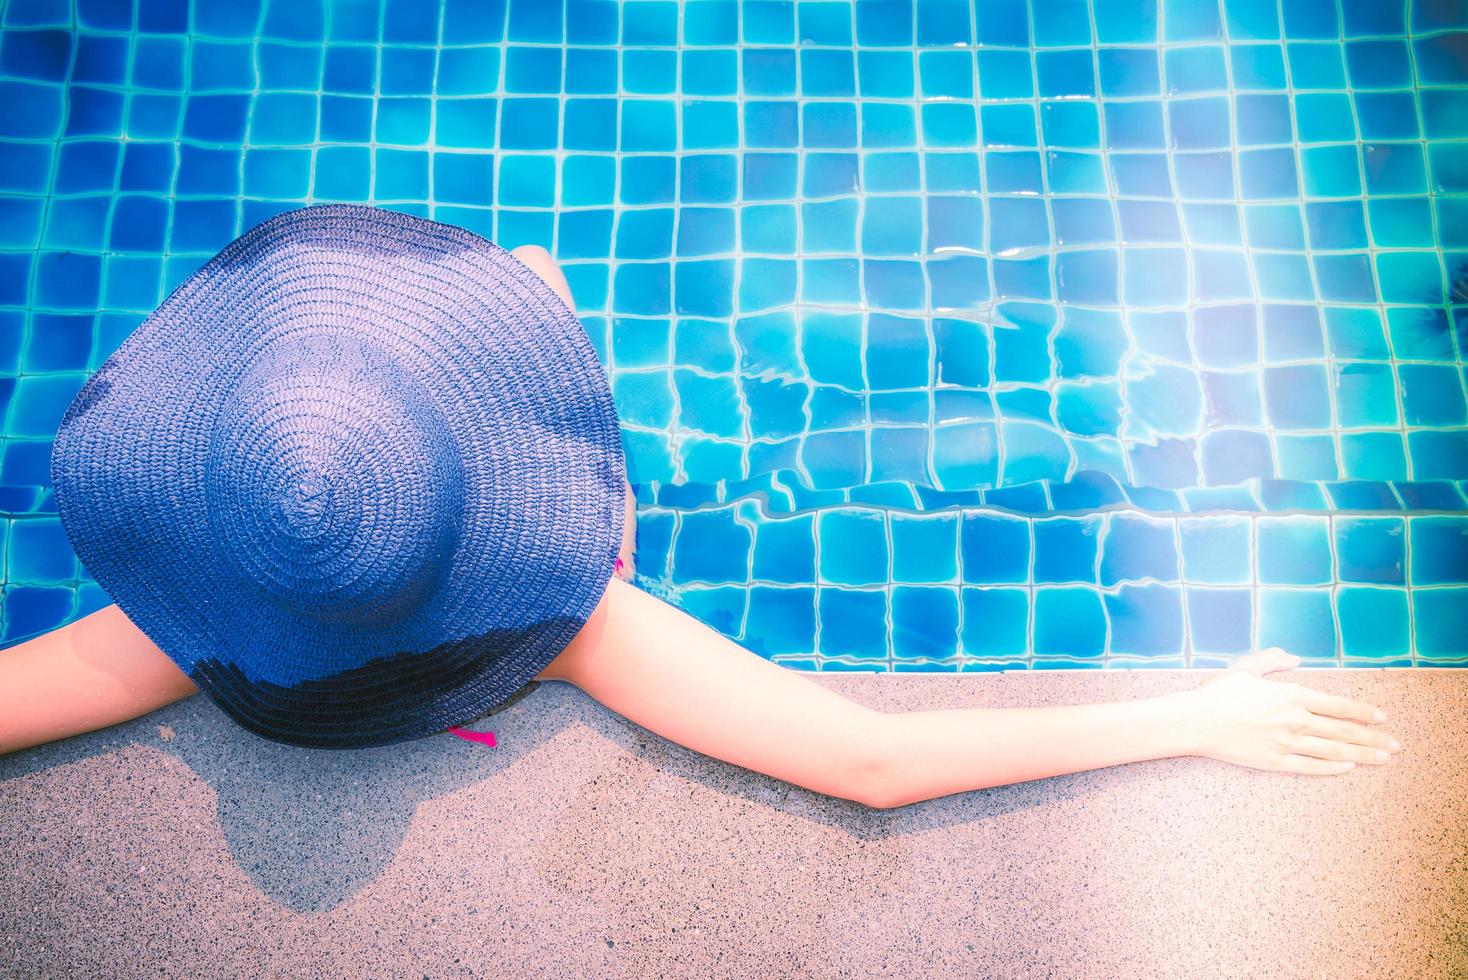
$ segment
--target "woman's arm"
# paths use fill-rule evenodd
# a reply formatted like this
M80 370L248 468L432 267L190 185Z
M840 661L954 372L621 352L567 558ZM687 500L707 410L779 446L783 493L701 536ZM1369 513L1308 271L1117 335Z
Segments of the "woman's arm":
M614 711L646 729L699 752L822 793L885 809L960 792L1170 756L1205 755L1259 768L1317 774L1345 772L1343 760L1370 761L1387 736L1355 722L1371 722L1372 706L1290 684L1265 681L1259 675L1293 665L1282 650L1249 655L1209 686L1131 701L1059 707L951 709L889 713L866 708L795 672L758 657L687 614L615 578L588 624L538 678L566 680Z
M0 754L93 731L133 719L198 691L196 685L114 605L109 605L67 625L0 652Z
M1013 709L966 709L888 713L868 708L747 650L686 613L614 578L602 602L579 635L538 677L568 681L610 709L653 732L696 751L825 794L884 809L963 791L1130 762L1191 753L1181 723L1181 706L1168 697L1086 706Z

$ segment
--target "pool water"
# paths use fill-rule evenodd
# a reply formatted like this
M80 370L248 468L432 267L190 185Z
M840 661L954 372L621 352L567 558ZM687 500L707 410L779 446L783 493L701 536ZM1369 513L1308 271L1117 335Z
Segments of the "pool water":
M17 642L107 604L61 533L48 476L48 450L63 410L87 377L170 289L243 230L280 211L322 201L366 202L460 224L507 247L536 242L556 255L611 378L638 498L641 583L775 662L810 670L957 671L1039 668L1219 666L1252 647L1279 644L1321 666L1468 666L1468 423L1463 355L1468 336L1468 5L1456 0L1326 2L998 0L503 2L13 0L4 6L0 77L0 503L4 556L3 643Z

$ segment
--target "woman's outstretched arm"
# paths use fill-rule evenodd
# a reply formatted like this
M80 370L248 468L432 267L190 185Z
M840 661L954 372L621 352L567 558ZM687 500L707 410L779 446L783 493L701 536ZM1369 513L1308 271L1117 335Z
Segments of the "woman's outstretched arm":
M1376 746L1386 746L1386 736L1356 722L1371 722L1372 706L1286 683L1263 681L1260 674L1293 666L1282 650L1253 654L1208 687L1130 701L1061 707L957 709L890 713L869 709L743 648L686 613L613 578L599 607L578 636L538 677L568 681L636 724L696 751L822 793L885 809L955 793L1144 760L1197 754L1259 768L1315 774L1342 773L1343 760L1373 761Z
M114 605L109 605L67 625L0 652L0 755L118 724L167 705L199 690L192 681Z
M862 706L800 674L755 655L683 611L615 579L595 614L578 636L540 676L569 681L612 710L647 729L696 751L822 793L883 809L968 790L1191 752L1182 724L1181 705L1169 697L1074 707L1014 709L973 709L887 713Z

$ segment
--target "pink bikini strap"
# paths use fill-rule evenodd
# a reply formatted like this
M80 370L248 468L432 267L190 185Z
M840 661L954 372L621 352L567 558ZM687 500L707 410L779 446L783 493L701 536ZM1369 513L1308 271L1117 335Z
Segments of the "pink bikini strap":
M497 745L495 734L491 731L477 731L459 727L451 727L446 731L463 739L493 747Z

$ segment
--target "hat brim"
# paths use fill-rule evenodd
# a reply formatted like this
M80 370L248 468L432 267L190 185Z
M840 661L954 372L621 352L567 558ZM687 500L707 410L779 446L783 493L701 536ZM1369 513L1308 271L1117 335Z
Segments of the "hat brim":
M118 348L79 392L61 422L52 452L52 475L62 524L85 568L131 620L237 723L265 739L326 749L382 745L435 733L488 711L536 676L574 637L601 601L624 533L625 469L615 408L603 368L576 315L536 273L501 247L460 228L377 208L330 204L283 213L248 231L178 287ZM400 620L371 626L292 615L240 575L211 512L205 459L225 401L259 358L314 333L356 332L393 354L442 419L462 463L462 505L455 542L433 591Z

